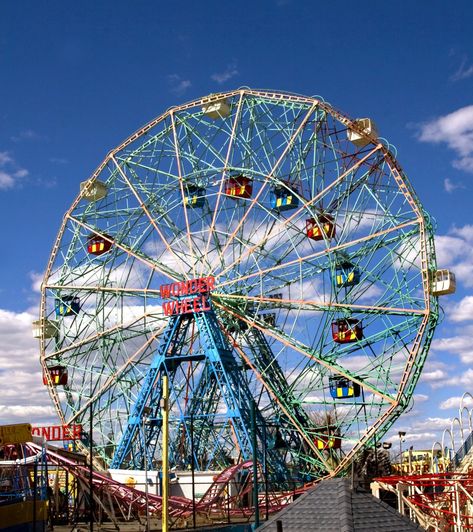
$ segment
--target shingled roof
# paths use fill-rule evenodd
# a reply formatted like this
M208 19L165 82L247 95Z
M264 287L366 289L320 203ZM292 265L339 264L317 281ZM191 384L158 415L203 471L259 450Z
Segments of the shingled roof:
M320 531L329 532L406 532L423 530L391 507L365 491L351 488L350 480L339 478L334 478L323 481L307 492L290 505L259 527L257 531L277 531L276 521L281 520L284 532Z

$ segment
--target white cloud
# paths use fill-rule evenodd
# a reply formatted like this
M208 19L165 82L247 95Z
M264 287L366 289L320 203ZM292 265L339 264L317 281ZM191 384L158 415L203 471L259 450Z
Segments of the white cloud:
M465 171L469 173L473 173L473 157L467 156L459 159L455 160L452 162L452 166L457 169Z
M423 371L422 376L423 380L428 381L430 382L443 380L447 378L447 373L444 371L440 369L435 369L437 370L429 371Z
M238 75L239 73L235 62L231 62L224 71L219 73L215 73L211 75L211 79L219 84L223 84L230 79Z
M14 177L10 174L6 172L2 171L0 171L0 190L7 190L14 187L15 183Z
M425 383L433 389L443 387L445 382L448 378L449 374L454 368L452 364L448 366L442 361L432 359L432 355L427 362L421 375L421 382Z
M25 169L18 166L12 156L7 152L0 152L0 190L8 190L14 187L18 182L20 180L25 177L30 173Z
M13 176L16 178L21 178L25 177L30 174L29 173L28 170L22 168L14 172Z
M0 152L0 167L2 167L9 163L13 162L13 160L11 157L8 152Z
M446 192L450 194L454 192L455 190L460 189L465 189L466 187L460 182L455 182L453 181L449 178L445 178L444 181L444 188Z
M460 406L461 400L461 396L454 396L445 400L440 403L439 407L441 410L454 409L452 408L458 409ZM463 401L463 405L471 407L472 405L473 407L473 401L470 397L465 397Z
M446 427L450 425L452 419L448 417L447 418L435 417L427 417L427 418L416 421L412 424L411 430L442 430Z
M451 269L455 274L457 279L463 283L466 287L473 287L473 226L467 225L460 228L453 228L448 235L437 235L435 238L435 244L438 267Z
M438 435L434 432L411 432L407 434L406 435L405 441L408 443L418 443L416 444L422 443L426 441L431 441ZM417 445L420 447L425 447L425 445Z
M44 424L57 423L57 420L53 406L48 406L28 405L26 413L25 410L25 406L21 405L0 405L0 410L5 418L7 418L13 423L26 422L30 423L33 418L33 421L36 425L40 426Z
M451 163L455 168L473 173L473 105L469 105L443 116L439 117L420 125L419 140L422 142L427 142L437 144L444 143L457 154L458 158Z
M460 322L469 321L473 320L473 296L466 296L460 300L461 301L450 305L447 307L448 315L448 319L454 322Z
M429 398L429 396L425 394L417 393L419 394L414 394L413 398L415 403L421 403L427 401Z
M437 235L435 238L435 245L437 258L437 262L441 268L442 267L451 265L458 259L465 255L465 251L463 239L454 236L444 235Z
M2 339L0 346L0 387L2 391L0 399L0 418L3 423L29 422L40 423L57 423L57 417L54 412L46 387L42 384L42 377L39 359L39 348L38 341L32 337L32 321L38 318L33 313L27 312L17 313L0 309L0 335Z
M30 280L32 281L32 285L31 285L34 292L39 293L40 293L41 285L43 280L44 274L45 273L40 273L33 271L32 270L29 274Z
M470 242L473 242L473 225L468 224L464 226L459 228L455 227L452 231L453 233Z
M473 361L473 351L471 339L473 335L473 325L461 325L460 333L455 336L451 336L435 339L432 343L431 349L434 351L441 351L451 355L458 355L462 363L470 365ZM461 377L457 377L450 379L449 383L455 385L461 380ZM452 373L451 359L449 363L448 373L451 377Z
M469 365L473 363L473 353L470 351L467 351L459 353L460 359L464 364L468 364Z
M463 352L471 348L471 338L468 336L464 336L460 335L450 337L435 339L432 343L432 349L436 351Z
M192 84L190 80L186 79L183 79L180 75L176 74L171 74L167 76L167 81L170 88L170 91L177 95L182 95L186 90L190 88Z
M465 389L468 390L472 389L473 385L473 369L470 368L461 374L460 375L456 375L450 378L446 383L455 386L463 385L461 386Z
M402 446L404 450L414 443L417 450L424 449L430 449L434 441L440 441L443 430L447 427L450 427L451 421L451 417L423 417L417 412L415 418L409 423L405 423L409 415L404 414L401 419L401 423L395 425L386 436L386 441L393 443L393 454L396 455L399 451L399 439L398 430L406 432Z
M430 373L435 375L436 378L430 378L431 388L444 388L450 386L452 386L457 389L471 390L473 386L473 369L468 369L459 373L455 373L455 368L450 368L450 371L447 373L441 370L437 370ZM423 373L423 379L429 381L429 379L426 379Z

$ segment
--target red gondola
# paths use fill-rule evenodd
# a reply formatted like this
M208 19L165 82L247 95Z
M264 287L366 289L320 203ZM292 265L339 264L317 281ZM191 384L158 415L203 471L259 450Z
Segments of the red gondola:
M68 381L68 372L66 367L62 366L54 366L52 367L46 368L50 375L52 382L55 386L66 385ZM48 384L47 376L45 373L46 369L43 372L43 384L46 385Z
M328 215L320 215L317 220L312 218L306 220L306 233L307 237L313 240L318 241L322 240L325 238L329 239L334 238L336 231L334 221L332 217Z
M351 318L346 318L342 319L339 319L333 322L332 323L332 334L333 340L337 343L349 343L358 341L363 338L363 330L361 321L357 319Z
M102 235L90 234L87 240L87 247L88 253L94 255L98 256L103 254L107 252L111 249L112 245L112 239L107 235Z
M318 450L322 450L335 449L341 449L341 438L335 435L328 434L326 435L321 435L315 438L315 442Z
M236 175L228 178L225 183L225 193L233 198L244 198L248 199L251 198L253 189L253 184L251 179L245 176L241 175Z

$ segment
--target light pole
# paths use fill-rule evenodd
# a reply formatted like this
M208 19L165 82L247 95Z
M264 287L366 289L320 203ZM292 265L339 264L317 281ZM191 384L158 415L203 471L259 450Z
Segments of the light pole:
M195 492L195 475L194 452L194 441L193 424L193 420L194 420L192 411L191 410L190 419L190 433L191 455L191 466L192 488L192 499L193 521L193 528L196 529L196 515Z
M149 508L148 473L148 459L147 452L146 437L145 426L147 419L147 417L150 413L150 408L145 406L143 410L142 423L142 436L143 440L144 462L145 484L145 493L146 515L146 532L150 532L150 521Z
M386 453L385 458L386 456L387 461L385 462L387 467L386 466L386 471L390 473L391 473L391 459L390 450L392 446L392 442L385 442L387 441L383 442L382 447L383 449Z
M90 532L93 532L94 528L94 514L93 481L93 417L93 405L91 401L89 408L89 459L89 495L90 499L89 520L89 528Z
M169 425L168 421L169 409L169 391L168 376L163 374L162 381L162 396L161 400L162 420L162 428L163 432L162 443L162 480L162 532L168 532L169 518L168 502L169 490L169 451L168 447L169 443Z
M406 432L404 431L399 431L398 433L399 437L400 453L399 457L400 467L400 472L402 472L402 442L405 441Z
M250 413L251 421L252 450L253 456L253 494L255 511L254 526L255 529L259 527L260 523L259 518L258 489L258 481L257 477L258 473L257 464L257 446L256 423L256 402L252 400Z

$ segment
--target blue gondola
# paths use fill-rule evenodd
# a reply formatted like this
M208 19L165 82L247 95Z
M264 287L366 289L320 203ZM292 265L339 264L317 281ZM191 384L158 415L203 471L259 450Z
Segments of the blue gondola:
M345 262L340 264L336 268L336 277L335 275L336 285L339 287L354 286L360 282L360 272L358 268L349 262Z
M329 378L329 387L332 398L337 399L349 398L356 397L360 397L361 388L359 384L350 380L343 376L333 376Z
M296 195L295 191L290 188L281 186L275 186L271 192L270 199L270 204L272 209L278 211L278 212L290 210L297 208L299 205L299 200Z
M205 201L205 193L206 193L205 189L196 185L190 184L185 184L185 191L184 204L189 208L203 208Z
M66 316L77 315L80 310L80 299L76 296L64 296L55 300L55 308L56 316Z

